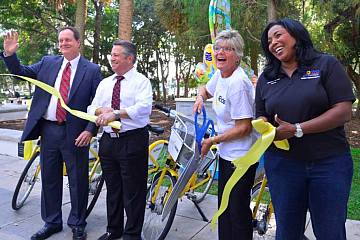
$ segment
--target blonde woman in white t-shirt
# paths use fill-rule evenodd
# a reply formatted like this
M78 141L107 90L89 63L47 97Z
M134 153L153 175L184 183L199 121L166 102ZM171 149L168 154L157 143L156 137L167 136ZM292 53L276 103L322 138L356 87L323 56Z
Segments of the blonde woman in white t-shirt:
M252 131L251 121L254 116L254 103L255 91L251 81L240 66L240 62L243 55L244 42L240 34L235 30L224 30L216 38L214 46L216 65L218 69L208 83L200 88L196 101L192 111L200 111L203 104L206 99L213 98L213 108L215 112L218 132L218 135L204 140L202 144L202 148L201 152L202 156L206 155L212 144L218 144L220 154L219 171L218 196L218 203L220 204L223 191L227 181L234 171L232 161L239 157L243 156L249 149L256 139ZM218 231L219 240L247 240L252 239L252 218L250 206L250 193L254 180L256 169L256 165L252 165L248 170L241 180L236 184L231 193L228 208L219 218Z

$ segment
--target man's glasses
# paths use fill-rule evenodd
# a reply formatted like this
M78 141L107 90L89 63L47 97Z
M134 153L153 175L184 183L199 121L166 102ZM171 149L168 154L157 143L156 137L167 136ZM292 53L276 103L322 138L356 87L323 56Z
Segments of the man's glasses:
M220 52L221 50L221 48L224 52L229 53L235 50L233 47L217 46L216 44L214 47L214 51L216 52Z

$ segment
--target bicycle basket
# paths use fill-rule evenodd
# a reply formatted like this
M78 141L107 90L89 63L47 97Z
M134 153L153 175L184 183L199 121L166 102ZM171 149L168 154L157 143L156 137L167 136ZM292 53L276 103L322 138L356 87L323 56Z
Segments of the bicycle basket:
M197 170L198 173L203 174L207 171L215 158L215 153L211 150L209 150L206 156L200 162L200 164Z
M195 131L194 122L187 118L182 116L178 116L175 120L173 125L171 128L171 132L169 140L168 150L172 158L179 164L186 167L187 162L191 160L194 154L195 142Z

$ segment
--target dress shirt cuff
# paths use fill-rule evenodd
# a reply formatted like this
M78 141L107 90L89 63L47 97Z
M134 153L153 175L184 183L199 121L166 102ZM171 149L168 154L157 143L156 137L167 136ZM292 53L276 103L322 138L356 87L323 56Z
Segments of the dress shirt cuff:
M89 107L88 105L87 112L87 113L91 115L95 115L96 109L100 108L99 107L91 105Z
M0 57L3 58L7 58L16 56L16 53L15 53L11 55L10 56L6 55L5 51L3 51L0 53Z

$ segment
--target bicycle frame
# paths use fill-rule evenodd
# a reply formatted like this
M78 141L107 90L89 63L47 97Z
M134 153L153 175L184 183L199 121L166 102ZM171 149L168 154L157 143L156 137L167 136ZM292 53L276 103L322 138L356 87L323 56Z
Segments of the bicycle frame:
M90 145L89 152L90 150L90 152L95 158L96 159L91 168L91 171L89 173L89 180L90 182L92 178L96 172L96 170L99 164L100 164L100 160L97 150L91 147L91 143L98 140L97 138L92 138Z
M264 175L260 189L259 195L257 197L253 211L253 212L252 216L254 220L255 219L260 203L263 196L263 194L267 185L268 181L267 180L266 175ZM273 207L271 201L270 202L268 212L266 218L267 216L267 223L270 219L271 214L273 214Z
M158 171L160 167L159 163L158 162L152 154L151 154L154 148L160 144L168 144L168 141L166 140L158 140L149 145L149 158L153 164L154 166L148 169L148 175L150 175Z
M168 172L174 177L177 179L179 178L179 175L178 171L179 165L171 156L169 156L166 163L164 168L161 170L159 179L157 184L155 187L154 192L151 198L151 203L154 204L159 190L163 181L164 175L165 177L166 172ZM186 194L186 193L191 192L200 187L204 185L209 181L211 177L210 174L210 170L207 170L207 177L200 182L198 184L197 181L198 177L197 176L197 171L193 174L182 192L179 197L180 198ZM174 116L175 120L177 120L183 124L185 128L185 134L184 139L188 136L188 130L182 119L177 115ZM158 169L159 165L154 162L152 158L150 158L154 164ZM210 151L218 148L214 145L213 145L210 150ZM186 145L185 144L185 139L183 142L184 146L190 149L190 147ZM159 140L165 142L169 145L169 142L165 140ZM179 136L179 134L175 132L175 134ZM168 200L166 199L163 201L165 202ZM149 152L151 147L150 145L149 150ZM213 157L216 158L216 156ZM216 169L213 170L216 171ZM173 132L173 127L172 130Z

